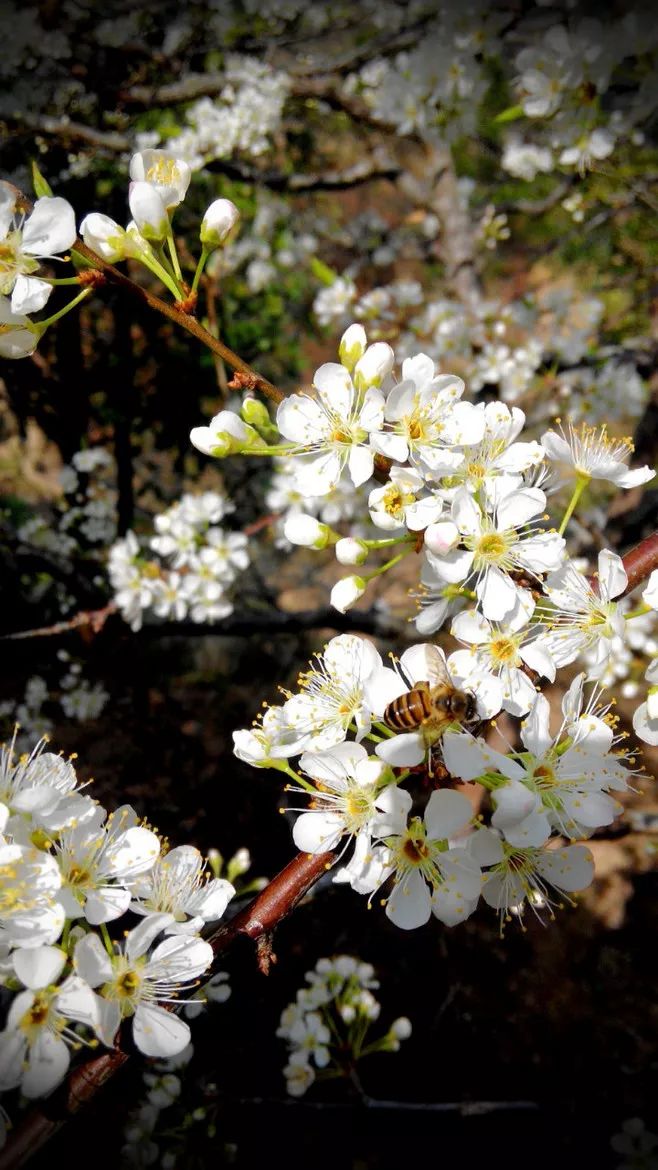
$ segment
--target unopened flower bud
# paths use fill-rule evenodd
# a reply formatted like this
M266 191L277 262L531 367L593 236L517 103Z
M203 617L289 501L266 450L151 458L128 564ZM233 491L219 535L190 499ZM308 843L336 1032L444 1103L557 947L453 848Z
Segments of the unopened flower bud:
M401 1040L408 1039L412 1032L412 1027L411 1023L407 1017L398 1017L391 1025L390 1031L396 1039Z
M379 387L387 375L392 371L394 363L394 353L390 345L384 342L377 342L367 348L355 366L353 377L354 384L357 390L362 390L372 387Z
M320 522L314 517L303 513L299 514L292 514L287 517L284 526L284 533L287 540L296 545L318 549L323 549L329 544L333 534L330 527Z
M343 366L351 373L355 366L366 350L367 338L364 327L359 324L351 324L342 336L339 347L339 358Z
M109 263L113 263L125 259L129 249L125 230L109 217L101 213L89 213L81 223L80 230L85 245L94 251Z
M153 242L162 242L166 237L169 230L169 221L166 208L162 198L151 184L146 182L135 182L130 184L129 197L129 204L131 213L139 231L144 238Z
M424 539L425 545L428 550L436 555L444 555L456 547L460 540L460 534L458 529L452 521L440 521L430 525L425 532Z
M243 401L240 413L244 421L258 428L271 426L271 419L266 406L256 398L248 396Z
M366 589L366 581L361 577L352 575L337 582L331 590L330 601L331 605L341 613L345 613L364 593Z
M203 246L207 251L220 247L228 243L237 234L240 217L240 212L233 202L227 199L222 198L214 201L207 209L203 218L200 231L200 239Z
M241 452L255 446L262 446L262 441L256 430L244 422L233 411L222 411L212 419L209 426L193 428L190 434L190 440L194 446L205 454L220 457Z
M336 557L339 563L346 565L359 565L365 562L369 554L369 548L363 541L350 537L338 539L335 547Z

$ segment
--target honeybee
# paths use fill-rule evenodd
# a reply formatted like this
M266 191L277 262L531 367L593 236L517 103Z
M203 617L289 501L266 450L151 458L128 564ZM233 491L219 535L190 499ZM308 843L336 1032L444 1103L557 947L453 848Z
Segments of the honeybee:
M451 678L444 659L437 647L431 656L428 665L429 680L410 685L409 690L388 704L383 715L383 721L387 727L399 732L421 731L426 747L430 747L438 741L451 724L471 723L478 720L476 700L472 693L457 688Z

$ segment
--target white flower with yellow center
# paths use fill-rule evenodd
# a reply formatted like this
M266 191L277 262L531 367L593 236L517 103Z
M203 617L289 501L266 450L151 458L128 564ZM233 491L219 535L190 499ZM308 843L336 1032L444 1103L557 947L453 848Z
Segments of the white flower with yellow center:
M552 920L555 910L562 907L565 899L572 904L569 894L583 890L592 883L594 875L594 861L590 850L582 844L556 848L518 847L505 842L494 830L484 829L473 835L471 849L482 865L491 867L485 876L482 888L482 899L499 913L502 928L514 913L521 921L527 906L540 918L543 909Z
M492 623L474 609L461 613L453 620L451 634L471 648L453 652L446 661L453 681L463 689L477 694L479 712L486 718L492 718L501 708L517 716L527 714L536 699L536 687L522 667L528 667L551 680L555 677L555 664L548 653L538 646L527 626L526 615L521 608L504 624Z
M33 949L16 951L12 957L14 973L25 987L13 1000L8 1013L6 1030L0 1034L0 1090L5 1091L19 1086L26 1097L35 1098L48 1094L65 1077L70 1061L69 1047L78 1048L82 1041L77 1031L70 1027L70 1021L82 1023L95 1030L97 1022L96 998L90 988L79 976L70 975L60 985L56 985L66 963L66 953L54 946L40 946Z
M56 859L38 849L14 843L0 843L0 941L13 946L33 948L54 943L60 936L65 920L64 908L58 901L62 880Z
M347 634L332 638L321 655L317 656L310 669L299 676L298 682L302 692L289 697L283 708L285 720L292 733L298 737L304 748L326 749L344 740L353 721L358 740L370 729L371 719L364 695L365 685L371 674L382 666L381 657L373 645L364 638Z
M121 949L115 946L115 953L110 957L96 934L88 934L75 945L74 962L77 972L91 987L100 989L96 999L98 1014L98 1032L104 1043L112 1047L121 1019L133 1017L132 1038L141 1052L148 1056L163 1059L180 1053L189 1043L191 1033L188 1024L160 1005L177 1003L179 991L193 987L213 961L212 946L200 938L181 935L168 938L159 944L150 956L146 953L156 938L172 921L171 914L150 915L127 935Z
M534 609L534 603L529 589L518 585L511 575L514 571L532 576L557 569L564 557L565 540L554 531L547 531L530 522L546 507L546 497L542 489L528 487L511 491L499 500L493 516L484 511L466 488L459 488L452 503L452 519L431 525L424 534L428 559L438 576L447 582L455 584L476 577L475 591L485 616L492 621L504 620L521 605L529 617Z
M448 732L443 741L444 760L451 773L465 781L480 780L492 789L492 799L496 808L492 821L494 828L501 830L510 845L541 847L554 830L571 839L590 835L595 829L612 823L621 811L621 806L609 791L628 791L631 781L640 774L633 770L634 757L618 749L622 736L615 736L606 708L597 708L597 691L593 693L583 710L583 673L572 682L563 699L563 722L556 736L551 735L549 726L550 708L545 696L537 695L532 710L521 726L521 739L525 750L506 756L470 736Z
M593 426L583 423L576 427L569 421L566 435L549 430L541 437L541 443L549 458L575 471L576 475L586 481L593 478L606 480L621 488L631 488L647 482L657 474L647 466L629 470L625 462L633 451L633 442L628 438L615 439L608 436L606 425ZM624 393L621 385L620 394Z
M20 315L35 312L44 307L52 291L52 284L35 276L41 259L52 259L72 246L76 238L75 214L71 205L63 198L46 196L37 200L31 213L27 218L16 211L16 200L11 188L4 183L0 187L0 293L11 296L11 312Z
M402 365L402 381L389 393L386 403L385 418L391 429L372 436L372 445L378 452L399 463L423 464L431 470L442 468L444 474L449 474L449 469L458 467L464 460L464 454L451 449L457 446L476 444L483 438L485 423L484 414L471 403L459 401L464 391L464 381L453 375L436 375L434 362L428 355L420 354L405 360Z
M159 858L148 872L132 883L130 909L140 915L159 913L172 914L175 921L165 929L165 934L193 934L201 930L205 922L221 918L235 892L233 885L224 879L211 878L201 853L193 846L185 845L174 848Z
M129 806L123 806L109 816L106 824L86 823L64 830L55 847L62 883L59 898L69 918L85 917L93 926L119 918L128 909L131 898L129 884L137 877L153 866L160 852L160 842L156 833L138 824L137 816ZM99 809L99 818L104 815L104 810Z
M479 405L475 408L483 414L485 427L483 436L479 443L469 449L463 462L453 471L448 473L448 491L464 486L474 493L485 490L489 501L493 503L498 496L506 494L514 487L521 487L523 480L523 473L545 460L545 453L540 444L534 441L524 442L516 441L525 423L525 413L517 407L510 408L503 403L497 401Z
M313 496L326 495L336 487L347 464L353 485L357 486L369 479L373 472L374 458L370 443L371 434L382 430L384 414L384 396L376 386L357 390L347 369L338 363L325 363L315 372L313 384L317 392L316 399L304 394L292 394L281 402L277 411L277 425L282 435L296 445L296 454L304 456L297 468L297 482L302 493Z
M432 793L425 809L424 820L414 816L402 833L386 838L383 845L374 847L363 859L365 880L354 886L363 892L367 891L367 875L372 875L371 893L392 874L394 882L393 889L386 902L386 916L402 929L414 929L426 923L433 914L446 925L453 925L468 918L477 905L482 883L481 867L471 853L461 845L453 845L451 839L464 833L472 819L472 808L466 797L459 793L446 789Z
M293 830L293 839L298 849L311 854L332 851L344 835L350 840L364 837L369 844L371 836L381 836L402 831L411 803L410 795L392 784L392 773L381 760L369 757L364 747L354 743L342 743L325 752L305 753L300 760L300 769L317 783L317 792L312 795L312 808L298 817ZM293 790L309 795L307 789L297 788Z
M97 805L93 800L79 791L77 778L71 761L44 750L48 741L41 739L30 754L22 756L17 760L14 754L15 733L10 747L0 747L0 808L5 807L8 816L14 815L9 829L15 835L20 832L21 824L28 832L33 828L39 828L55 833L74 821L79 821L92 814Z
M547 632L540 635L535 644L537 648L550 656L558 667L572 663L581 653L588 652L588 677L599 678L604 674L617 639L624 639L626 623L622 607L613 599L621 597L629 582L621 557L604 548L599 554L596 587L569 562L547 577L543 587L551 607L542 603L539 612Z
M286 759L290 756L298 754L303 749L305 736L303 728L293 729L287 721L283 707L268 707L262 715L258 717L251 729L240 729L233 732L234 752L237 758L255 767L278 768L287 769Z
M389 531L394 531L406 527L413 531L418 531L438 520L444 509L443 500L437 495L426 495L427 488L424 478L414 468L393 466L390 471L388 483L371 491L368 500L368 506L373 523L379 528Z
M130 163L130 179L134 182L143 182L149 184L161 198L166 211L183 202L191 179L191 170L186 161L160 149L147 149L132 156Z

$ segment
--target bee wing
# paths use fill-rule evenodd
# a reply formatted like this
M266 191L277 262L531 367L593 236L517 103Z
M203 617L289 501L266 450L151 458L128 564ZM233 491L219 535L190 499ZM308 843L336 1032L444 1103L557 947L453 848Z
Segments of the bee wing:
M438 647L432 644L420 644L412 647L403 653L400 664L414 686L426 681L430 686L434 686L451 682L443 653Z
M443 684L451 684L452 682L443 652L437 646L428 646L427 650L428 672L427 679L431 686Z

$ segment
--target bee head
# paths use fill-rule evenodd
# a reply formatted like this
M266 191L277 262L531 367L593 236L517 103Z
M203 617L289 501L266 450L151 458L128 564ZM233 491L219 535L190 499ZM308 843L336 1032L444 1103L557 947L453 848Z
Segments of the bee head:
M461 722L469 723L477 720L477 705L475 697L471 692L465 692L459 691L454 694L451 705L455 717Z

